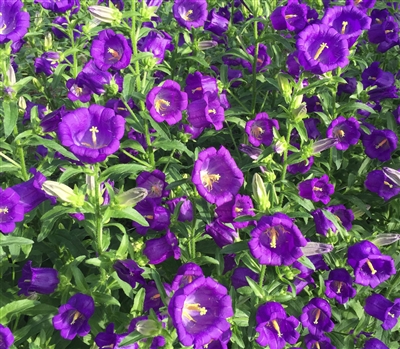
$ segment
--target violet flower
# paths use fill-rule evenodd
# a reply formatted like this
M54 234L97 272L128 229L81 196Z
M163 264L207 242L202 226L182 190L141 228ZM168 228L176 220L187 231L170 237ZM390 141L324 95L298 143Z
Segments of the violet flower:
M188 346L194 345L197 348L205 345L209 343L213 340L217 340L222 336L225 331L229 330L230 324L226 319L234 315L232 307L232 301L228 293L226 288L209 277L200 277L189 284L177 290L172 297L169 304L168 309L173 325L177 330L179 340L183 345Z
M94 60L89 60L85 65L82 70L77 77L77 86L83 89L80 93L78 89L76 90L78 96L82 93L86 95L86 89L81 86L85 86L89 87L92 92L99 95L104 94L105 90L104 86L110 84L112 76L109 72L103 71L96 66Z
M293 280L293 284L295 287L296 296L297 295L309 284L315 285L315 282L311 275L314 273L314 270L306 267L304 265L297 261L295 261L292 265L292 267L298 269L301 273L297 274ZM288 292L292 292L292 288L289 284L288 288Z
M374 338L371 338L366 341L363 348L361 349L391 349L387 346L382 342L378 339Z
M24 217L24 206L20 202L20 198L18 194L11 188L4 189L0 188L0 230L3 234L7 234L12 232L16 228L15 222L19 222L23 221Z
M323 335L317 336L311 335L313 334L309 334L304 337L304 341L307 349L317 349L315 348L322 349L336 349L336 347L331 344L331 342L330 338Z
M69 36L64 32L59 29L58 26L62 26L66 31L68 26L68 20L64 17L57 17L53 20L52 24L54 24L57 26L52 26L51 29L56 38L61 39L65 38L69 38ZM78 39L80 37L82 30L83 24L80 24L75 26L73 34L74 40Z
M205 234L210 235L214 240L217 245L222 248L227 245L234 243L235 239L239 236L235 229L233 229L222 223L219 219L215 219L212 223L208 224L205 229Z
M340 304L345 304L350 298L354 298L356 294L356 290L352 286L353 281L351 276L347 270L343 268L338 268L330 271L329 276L327 280L325 280L325 287L326 285L325 295L330 298L336 299Z
M170 191L165 189L168 184L165 180L165 174L161 171L156 169L152 172L142 171L136 179L136 186L138 187L145 188L148 192L146 199L155 199L156 201L161 203L161 197L168 197Z
M194 28L202 27L207 19L207 4L206 0L175 0L172 8L174 17L177 21L179 25L189 30L193 27Z
M397 134L391 130L387 129L383 130L374 129L369 135L365 134L362 138L362 142L367 156L373 159L377 159L382 162L390 160L392 152L396 150L398 142Z
M59 63L60 56L59 53L55 52L44 52L40 57L36 58L34 63L35 71L36 74L43 73L47 76L48 76L52 75L54 71L57 67Z
M275 9L271 14L270 19L272 23L272 27L276 30L281 30L300 31L308 25L307 18L306 20L307 12L307 7L305 4L301 4L298 0L289 0L287 6L280 6Z
M394 83L394 76L392 73L384 71L379 68L380 62L374 60L371 65L364 70L361 76L364 89L371 86L384 87L391 87Z
M317 74L322 74L326 72L331 71L339 67L343 68L348 65L349 61L348 59L349 53L347 40L333 28L324 24L314 24L306 27L303 31L299 33L296 44L298 51L298 58L300 63L305 69Z
M174 212L179 203L182 202L178 215L177 220L181 222L193 221L193 209L192 202L185 196L177 198L167 201L166 204L167 204L171 214L171 216Z
M152 309L157 312L160 308L164 306L159 292L154 281L149 281L144 287L146 292L143 307L143 311L146 312ZM165 283L163 283L163 285L168 296L171 293L172 291L169 285Z
M359 123L353 116L347 119L342 116L339 116L331 122L327 130L327 137L337 139L335 146L338 150L343 150L343 151L348 149L350 145L356 145L360 137L359 127Z
M194 263L190 262L179 267L179 268L171 284L171 288L174 292L180 288L184 287L200 277L203 277L204 275L202 270L201 267Z
M145 271L141 268L140 268L134 260L126 259L128 260L118 260L114 263L113 267L116 271L119 278L124 281L128 283L132 288L136 288L136 283L145 284L145 279L140 275Z
M236 289L241 288L239 287L249 286L246 276L258 283L259 279L259 275L251 270L251 269L244 267L239 267L234 270L234 271L231 277L231 282L233 287Z
M397 323L398 319L400 316L400 298L395 299L393 303L380 294L373 294L365 299L365 312L371 316L380 320L383 322L381 326L385 330L391 330Z
M354 6L358 9L366 11L367 10L374 7L376 0L346 0L346 1L345 5L348 6L352 5Z
M169 125L173 125L179 122L182 118L182 111L186 109L188 104L187 93L180 91L180 87L178 83L172 80L166 80L162 86L151 89L146 98L146 106L150 114L155 121L160 122L166 121Z
M229 152L225 147L222 146L218 151L213 147L205 149L199 153L198 158L195 162L192 174L192 180L201 196L210 203L214 203L217 205L221 205L226 202L231 201L238 192L243 183L244 179L243 174L236 164Z
M320 178L315 178L303 181L298 186L299 191L299 195L303 198L311 200L315 202L321 201L325 205L330 201L330 197L334 192L334 186L328 182L330 178L326 175L324 175Z
M279 131L279 125L277 120L270 119L267 113L263 112L256 115L255 119L251 120L246 123L245 130L249 138L249 142L256 147L262 145L268 146L272 143L273 137L273 132L272 128L274 127Z
M399 106L393 111L393 115L398 125L399 124L400 126L400 106Z
M90 52L97 67L102 70L107 70L111 68L115 70L120 70L126 68L130 63L132 54L132 50L128 43L127 39L121 34L117 34L111 29L106 29L99 32L97 38L93 40Z
M256 227L251 232L251 238L249 242L250 253L258 260L260 264L269 265L290 265L300 257L303 255L301 247L306 246L307 242L299 229L288 216L282 213L276 213L271 216L263 216L258 222Z
M83 77L78 74L77 78L75 79L68 79L66 83L66 86L68 90L68 97L71 101L75 101L79 100L83 103L89 102L91 98L91 96L93 92L90 86Z
M72 153L80 160L91 164L103 161L110 155L114 153L119 149L120 141L124 134L125 120L120 115L116 115L113 110L99 105L94 104L87 108L79 108L65 115L59 125L58 135L62 145L69 147Z
M138 45L138 50L142 52L151 52L156 60L156 64L161 64L164 60L166 50L172 51L174 50L174 46L172 42L172 38L167 32L163 31L155 30L157 31L151 31L146 37L139 40Z
M62 118L67 112L64 105L61 106L61 107L47 114L41 119L40 126L44 132L48 133L49 132L55 132L58 130L58 126L62 119Z
M135 226L137 234L145 235L149 229L157 231L161 231L167 229L170 224L170 212L164 207L159 205L161 204L155 200L150 199L146 199L139 202L134 208L145 218L149 225L148 227L143 226L133 220L132 224L134 228Z
M0 325L0 342L2 346L1 349L10 349L14 342L14 337L11 331L8 327L6 327L1 324Z
M221 205L216 208L215 212L218 216L218 220L225 223L231 223L237 229L245 228L252 223L251 221L235 222L234 219L241 216L255 216L253 208L253 203L250 197L246 195L241 195L237 194L233 200L225 203Z
M110 348L117 349L138 349L138 345L137 343L133 343L133 344L121 347L119 345L122 341L127 335L129 333L121 334L114 333L114 323L111 323L106 327L105 332L102 332L98 333L94 339L94 341L99 349L106 349Z
M364 184L367 189L383 198L386 201L399 194L400 194L400 186L395 183L386 175L384 171L380 170L375 170L368 173L367 178Z
M193 101L203 99L204 94L207 92L213 93L218 92L217 81L214 77L206 76L201 73L196 71L196 72L187 76L185 89L184 89L187 94L189 99Z
M174 259L180 259L180 250L178 240L174 234L168 230L167 230L166 234L159 238L151 239L146 241L145 246L143 253L149 260L149 264L159 264L171 257L174 257Z
M344 205L336 205L325 208L326 210L334 214L338 219L347 231L352 230L352 222L354 219L354 215L351 209L347 209ZM316 233L326 236L330 229L334 234L337 230L337 229L333 222L327 218L326 218L321 209L318 209L311 212L312 216L313 216L316 227Z
M348 264L354 269L355 279L355 283L373 288L374 288L391 277L389 276L396 274L393 258L387 255L382 255L378 248L372 243L368 241L361 241L350 247L349 246L347 255L348 257Z
M256 323L257 325L255 329L260 335L255 339L258 344L264 347L268 346L274 349L281 349L285 347L286 343L295 344L301 335L294 329L299 325L299 321L293 316L287 317L285 310L280 303L274 302L268 302L258 307L256 315Z
M22 275L18 282L18 287L20 288L19 295L23 294L28 297L31 293L50 294L54 292L57 287L59 283L58 274L57 270L50 268L32 268L32 261L27 261L22 270Z
M205 21L204 29L213 33L216 35L221 36L228 30L229 23L229 19L227 19L215 11L217 10L213 8L209 13L207 19L206 23Z
M329 302L322 298L312 298L307 305L304 306L302 310L302 315L300 316L300 320L303 326L307 328L312 335L318 336L326 332L331 332L335 326L331 319L331 308Z
M35 0L34 3L40 3L43 8L52 12L60 13L64 13L69 10L71 10L75 3L75 0Z
M9 0L7 1L2 1L0 5L0 13L2 14L0 17L0 44L3 44L9 41L13 41L14 43L22 39L27 32L30 25L30 14L21 10L23 6L23 2L19 0Z
M214 126L216 130L221 130L223 127L223 122L225 121L224 110L220 102L217 92L204 92L203 99L199 99L194 101L188 105L187 110L188 116L187 120L196 128L202 128Z
M93 315L95 308L94 301L92 297L81 293L77 293L70 298L67 302L68 303L61 306L58 311L58 315L53 316L52 322L55 329L61 331L61 337L68 340L73 340L78 335L84 337L90 332L90 326L88 323L89 318Z
M259 45L258 56L256 59L256 72L262 72L266 71L266 66L270 64L271 63L271 59L267 53L267 48L268 47L261 43ZM250 62L246 60L242 60L242 63L243 67L248 69L249 73L252 73L253 67L253 62ZM254 57L255 53L255 47L256 46L252 45L246 49L247 53Z
M339 83L337 91L338 96L340 96L344 93L351 95L356 91L357 85L357 79L355 78L349 77L345 77L346 83Z

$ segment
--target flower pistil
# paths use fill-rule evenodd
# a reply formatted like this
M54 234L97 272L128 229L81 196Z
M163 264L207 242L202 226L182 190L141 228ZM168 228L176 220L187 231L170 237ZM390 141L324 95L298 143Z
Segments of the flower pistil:
M202 316L205 315L207 313L207 309L205 307L201 307L200 304L201 303L189 303L191 304L186 304L185 303L184 308L182 313L184 317L191 321L196 322L196 321L189 313L189 311L196 311L200 313L198 314Z
M204 187L206 187L207 190L210 191L212 190L213 184L219 181L221 177L219 174L208 174L207 171L201 171L201 180Z
M282 337L282 334L280 330L280 327L277 321L275 320L270 321L272 322L272 325L273 327L276 331L278 333L278 337Z
M314 60L318 60L318 59L322 53L325 48L329 48L327 44L328 43L323 42L325 43L322 43L314 56Z
M70 324L71 325L75 324L76 321L80 318L84 318L84 317L79 311L75 310L76 311L73 311L71 315L72 315L72 320Z
M379 143L375 146L375 149L377 149L381 147L388 142L388 139L386 138L384 139Z
M192 21L192 18L191 20L190 16L193 12L193 10L190 10L186 12L187 13L182 16L184 20L188 21Z
M155 101L155 108L158 113L162 115L163 115L166 110L166 108L170 106L170 102L164 99L159 99ZM160 112L161 110L161 114Z
M366 262L370 270L372 275L376 274L377 272L378 271L374 269L374 267L369 259L368 258Z
M341 34L345 34L345 31L348 24L348 21L343 21L342 24Z

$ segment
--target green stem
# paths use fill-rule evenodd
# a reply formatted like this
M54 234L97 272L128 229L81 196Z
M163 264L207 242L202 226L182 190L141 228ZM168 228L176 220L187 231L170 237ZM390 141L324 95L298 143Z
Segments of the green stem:
M169 165L173 156L175 153L175 149L173 149L169 157L167 162L164 167L163 172L166 173L167 168Z
M244 109L247 114L251 114L251 111L236 97L230 90L230 89L225 90L231 95L240 106Z
M146 139L147 147L147 154L149 159L150 165L153 167L151 168L155 168L155 160L153 148L151 141L149 129L149 122L148 120L144 120L145 135Z
M120 150L127 156L139 163L147 167L148 165L148 163L134 156L127 151L123 149Z
M252 110L254 116L256 113L256 101L257 93L256 95L257 81L257 62L259 49L258 34L257 22L254 22L254 28L255 48L254 57L252 69L252 91L253 95L252 104Z
M259 286L261 287L263 286L266 270L266 265L262 265L260 275L259 282Z
M133 57L137 56L138 52L137 48L137 44L136 23L136 15L134 12L136 12L136 4L137 0L131 0L131 11L133 12L132 16L131 21L132 21L131 26L131 40L133 51ZM140 70L139 62L137 59L135 63L136 81L136 86L138 91L141 91ZM141 24L140 22L138 26L140 28Z
M281 179L280 198L280 205L284 204L283 203L284 195L283 196L284 187L284 183L287 171L287 167L288 165L287 161L288 155L288 146L290 143L290 137L293 127L291 124L289 124L286 137L286 148L284 151L284 157L283 155L284 160L282 174Z
M397 272L397 273L394 278L392 282L390 287L388 289L385 295L387 299L389 297L394 288L399 285L400 281L400 272Z
M9 161L9 162L13 164L19 168L21 168L21 166L16 162L10 158L2 152L0 150L0 156L4 158Z
M196 257L196 247L195 234L196 216L195 211L193 217L193 218L190 229L189 236L189 255L191 260L193 261ZM195 209L196 206L194 200L191 199L191 201L193 209Z
M100 184L98 178L99 180L100 174L100 167L98 162L95 166L94 176L95 194L95 212L96 230L97 246L97 250L99 257L102 253L103 241L103 224L101 211L100 204Z
M233 135L232 130L228 121L226 121L227 127L228 125L228 130L232 141L234 145L237 155L240 160L241 156L241 155L237 145L235 139Z
M21 145L19 140L16 141L16 142L18 150L18 156L19 154L21 172L23 180L26 181L30 178L29 177L26 169L25 156L23 147Z

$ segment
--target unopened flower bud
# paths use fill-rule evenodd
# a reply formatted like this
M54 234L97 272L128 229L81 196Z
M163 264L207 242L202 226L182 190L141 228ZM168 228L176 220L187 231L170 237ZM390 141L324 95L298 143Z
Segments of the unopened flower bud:
M329 244L318 243L314 242L308 242L306 246L300 248L305 256L310 256L315 255L328 253L332 251L333 250L333 246Z
M45 35L44 42L44 51L47 52L45 51L50 51L52 48L53 42L52 38L52 34L49 32Z
M324 138L326 139L319 140L315 142L312 146L312 151L313 149L312 155L315 155L323 151L332 147L337 143L337 139L335 138Z
M94 5L88 7L88 11L92 14L94 18L102 22L109 23L117 22L119 23L120 22L122 18L122 14L121 13L118 9L114 8L105 7L105 6Z
M144 188L137 187L139 188L134 188L122 193L119 193L116 197L117 203L122 206L125 207L133 207L139 202L148 196L148 191Z
M70 203L77 207L82 207L84 200L84 194L80 195L74 192L74 190L68 186L62 183L46 180L42 185L42 189L49 195L54 196L64 202Z
M218 45L219 44L215 41L200 41L198 44L198 48L201 50L205 50L210 49Z
M255 173L253 177L252 185L253 197L255 201L259 204L261 211L265 211L270 208L271 205L268 198L263 180L259 174Z
M293 116L296 123L299 122L301 122L301 120L307 117L307 107L305 103L301 103L300 106L293 110Z
M143 320L139 321L136 325L136 330L141 334L145 336L151 337L155 337L159 334L162 327L161 327L160 323L150 319L146 320Z
M372 241L375 245L382 246L389 245L395 242L400 240L400 234L394 234L388 233L386 234L380 234L377 238Z
M11 86L15 84L16 83L16 79L15 72L11 64L10 64L6 73L8 81L8 85Z
M287 149L287 145L285 140L284 137L281 137L279 140L278 139L274 145L274 151L280 155L282 155L285 151Z
M395 170L391 168L385 167L384 166L383 170L386 176L393 182L398 186L400 187L400 172L399 170Z
M287 76L287 74L281 73L280 72L277 76L277 80L279 87L280 90L286 102L288 103L290 99L290 97L292 93L292 88L289 80Z

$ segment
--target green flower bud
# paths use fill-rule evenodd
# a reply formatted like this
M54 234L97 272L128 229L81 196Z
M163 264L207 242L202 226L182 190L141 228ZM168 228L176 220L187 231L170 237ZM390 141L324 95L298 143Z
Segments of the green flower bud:
M148 196L148 191L144 188L137 187L139 188L137 188L133 188L125 192L120 193L116 196L116 200L119 205L123 208L128 207L133 207L139 202Z
M215 41L200 41L198 44L199 51L200 50L205 50L210 49L218 45L219 44Z
M283 73L279 73L277 76L277 80L279 88L287 104L288 103L289 103L292 92L292 88L290 82L290 81L287 76L289 75Z
M53 45L52 35L50 32L46 34L44 40L44 51L50 51Z
M136 325L136 330L141 334L148 337L154 337L160 334L162 327L161 323L150 319L146 320L143 320L139 321Z
M393 234L388 233L384 234L381 234L375 239L371 242L378 246L382 246L389 245L395 242L400 240L400 234Z
M105 6L94 5L88 7L88 11L92 14L94 18L102 22L109 23L120 23L122 18L122 14L118 9L114 8L105 7Z
M254 199L258 204L261 210L264 211L268 210L271 206L271 204L268 197L263 180L259 174L255 173L253 177L252 185L253 197Z
M85 199L85 195L76 193L73 189L66 185L65 184L47 180L42 185L42 189L49 195L57 197L61 201L71 204L76 207L82 207L84 203Z

